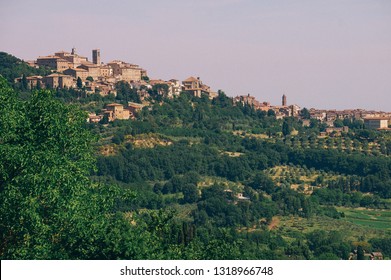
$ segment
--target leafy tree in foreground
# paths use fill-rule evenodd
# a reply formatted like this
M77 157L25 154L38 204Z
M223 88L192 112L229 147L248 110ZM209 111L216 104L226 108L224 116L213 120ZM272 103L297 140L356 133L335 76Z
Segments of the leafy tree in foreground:
M91 145L92 138L88 131L83 128L85 123L85 114L74 107L66 105L56 100L49 91L34 92L28 101L20 101L15 92L6 85L6 81L0 77L0 148L0 259L74 259L105 258L110 255L106 251L115 252L115 245L106 240L106 236L114 235L114 224L123 227L125 232L130 230L130 224L111 219L108 211L117 197L113 188L90 183L89 175L94 163ZM126 257L133 257L129 252Z
M89 182L88 175L93 165L93 157L90 149L91 137L83 128L85 117L83 113L54 99L49 91L35 92L29 101L25 102L19 101L15 93L5 86L5 80L0 80L0 98L2 105L0 112L0 156L1 160L0 169L0 226L1 238L0 257L5 258L65 258L83 256L91 247L90 243L94 242L95 220L91 215L94 208L92 204L94 200L93 187Z

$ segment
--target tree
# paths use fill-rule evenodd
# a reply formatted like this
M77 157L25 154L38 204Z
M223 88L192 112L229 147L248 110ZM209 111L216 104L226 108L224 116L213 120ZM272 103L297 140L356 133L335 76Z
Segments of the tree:
M28 82L25 74L22 75L21 86L23 90L27 90L28 88Z
M80 90L83 86L83 85L82 81L80 77L78 77L77 80L77 86Z
M310 113L307 108L303 108L300 112L300 116L304 119L310 119Z
M255 190L262 190L269 194L273 192L275 188L275 185L271 178L268 176L263 172L257 172L254 177L249 181L248 185Z
M363 247L360 245L357 247L357 260L363 260L365 259Z
M193 184L189 183L184 186L182 191L184 196L182 200L186 203L193 203L197 201L199 197L197 186Z
M94 81L94 80L92 76L89 76L85 79L92 82Z
M337 127L343 127L344 125L344 124L343 120L339 119L336 119L334 122L334 126Z
M105 227L104 213L109 197L102 193L99 185L92 184L88 177L93 167L94 161L91 142L93 138L84 127L86 114L73 106L66 105L55 99L50 91L34 92L29 100L21 102L13 90L7 87L4 79L0 78L0 143L0 259L55 259L98 258L100 253L98 244L103 244Z
M276 116L275 111L271 109L269 109L267 113L267 116L274 117Z
M141 102L140 98L137 92L137 89L131 87L129 83L125 81L120 81L116 83L115 87L117 91L117 95L116 98L118 100L124 100L126 103L130 101L134 102L139 103Z
M286 118L285 117L282 125L282 132L285 137L291 134L292 130L293 130L292 125L292 121L290 119Z

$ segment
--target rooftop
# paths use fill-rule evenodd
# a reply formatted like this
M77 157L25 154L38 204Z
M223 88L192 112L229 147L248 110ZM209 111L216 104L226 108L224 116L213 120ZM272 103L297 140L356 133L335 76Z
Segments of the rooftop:
M389 117L365 117L364 120L389 120Z
M113 107L124 106L122 104L116 103L109 103L111 104L107 104L106 107Z
M192 76L183 81L184 82L192 82L200 80Z

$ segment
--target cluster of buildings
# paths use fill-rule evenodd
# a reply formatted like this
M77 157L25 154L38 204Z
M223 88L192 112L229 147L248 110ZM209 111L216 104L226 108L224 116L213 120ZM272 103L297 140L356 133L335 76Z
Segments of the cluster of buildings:
M391 113L373 111L369 111L361 109L335 110L322 110L311 108L309 111L309 115L311 119L315 119L327 124L328 127L323 134L328 135L332 134L339 135L344 132L348 132L349 130L347 126L339 127L334 127L334 122L337 120L352 119L364 121L364 126L369 129L388 130L388 127L391 122ZM301 113L301 108L297 105L287 105L287 98L285 94L282 97L281 106L274 106L267 102L259 102L255 97L248 94L248 95L237 96L233 98L234 103L240 103L249 105L256 110L266 111L273 110L278 120L285 117L291 117L302 118ZM303 119L303 126L309 126L311 121L307 119Z
M39 57L34 61L28 61L29 65L35 67L45 67L51 69L52 73L46 76L33 76L25 77L29 88L76 88L81 85L86 93L98 93L104 96L111 94L116 95L116 83L122 81L129 83L131 87L136 89L141 101L149 100L151 91L156 94L171 98L178 96L183 92L199 97L205 95L212 99L218 96L209 86L203 83L199 77L190 77L181 82L175 78L168 81L160 80L150 80L147 75L147 71L138 65L116 60L106 63L102 63L99 49L92 50L92 62L87 58L76 53L76 49L72 48L72 52L60 51L51 55ZM359 109L351 110L320 110L311 108L309 112L311 118L326 123L329 128L338 133L346 132L346 128L333 128L335 121L339 119L362 119L367 128L376 129L387 129L391 119L391 113L368 111ZM300 118L300 107L296 105L288 105L286 95L282 95L281 106L273 106L268 102L260 102L250 95L242 95L233 98L234 105L240 103L249 105L256 110L267 111L272 110L277 118L292 117ZM137 111L145 105L132 103L125 108L122 104L108 104L101 116L91 115L90 122L96 122L105 117L110 121L117 119L132 119ZM309 125L309 120L303 120L303 125ZM22 82L22 77L15 80L15 82Z
M150 97L150 95L148 90L155 89L157 94L172 98L175 96L179 96L183 91L196 97L201 97L201 95L207 95L211 100L219 95L215 92L211 91L209 86L203 84L199 77L196 78L190 77L181 83L179 80L173 79L168 81L160 80L139 81L136 83L131 81L131 85L138 88L138 94L142 103L128 102L127 106L117 103L112 103L107 105L100 115L96 115L95 113L89 114L88 121L93 123L100 122L103 118L110 122L117 119L121 120L134 119L138 111L139 111L149 103L144 101Z
M99 49L92 50L92 61L89 61L87 57L82 56L76 53L76 49L74 47L71 52L61 51L57 52L53 55L44 56L38 57L36 61L28 61L29 65L33 67L45 67L51 69L53 73L45 77L39 76L33 76L27 77L28 85L32 88L37 87L38 83L42 88L76 88L78 79L82 80L82 85L88 93L94 93L98 92L102 95L115 94L115 83L119 81L134 82L140 82L143 78L147 76L147 72L138 65L122 62L124 61L115 60L105 64L101 62L100 51ZM18 82L22 79L20 78L15 81Z
M361 120L364 122L364 126L369 129L388 130L388 127L391 122L391 113L373 111L369 111L361 109L334 110L322 110L311 108L309 111L310 116L312 119L316 119L327 124L328 127L333 127L336 120L350 119Z
M52 73L46 76L31 76L25 77L27 81L27 85L30 89L37 88L77 88L81 86L87 94L98 93L104 96L111 94L116 95L116 83L123 81L129 83L132 88L136 88L141 101L148 100L151 96L150 92L154 90L158 94L170 98L178 96L183 92L199 97L206 95L211 99L215 98L218 94L210 89L210 87L202 82L200 78L190 77L181 82L179 80L173 79L166 81L159 79L151 81L147 75L147 71L138 65L124 62L119 60L115 60L108 63L102 63L99 49L92 50L92 61L89 61L87 57L79 55L73 47L71 52L61 51L57 52L52 55L38 57L35 61L26 61L31 67L44 67L50 69ZM134 118L135 112L145 105L132 103L125 106L115 103L107 105L104 111L99 115L90 114L89 122L97 122L106 117L110 122L116 119L129 119ZM15 80L16 83L22 82L23 76Z
M282 97L282 101L280 106L271 105L270 102L261 102L257 100L252 96L249 93L248 95L236 96L233 100L235 104L240 103L244 105L247 104L254 108L256 110L264 111L267 112L271 109L273 111L277 119L279 119L292 116L293 117L299 117L300 111L300 107L297 105L288 105L287 102L287 98L285 94Z
M146 105L132 102L128 102L127 107L122 104L117 103L113 103L107 104L104 110L98 115L95 113L90 113L88 116L87 122L93 123L97 123L101 121L102 120L106 120L107 122L111 122L118 119L118 120L122 120L135 119L136 113L140 111Z
M110 94L116 95L115 84L120 81L128 82L132 87L137 88L141 99L143 100L149 97L148 91L155 88L159 93L170 98L177 96L183 91L199 97L204 93L211 98L217 97L217 93L213 91L197 77L190 77L182 82L176 79L172 79L168 81L158 80L149 80L146 70L135 64L127 63L119 60L115 60L108 63L102 63L99 49L92 50L92 61L89 61L87 57L77 54L74 47L71 52L61 51L57 52L52 55L38 57L35 61L26 61L31 67L44 67L52 70L52 74L44 77L40 76L32 76L26 77L27 83L29 88L77 88L77 81L81 80L83 89L88 93L99 93L104 96ZM22 77L15 79L15 82L22 82Z

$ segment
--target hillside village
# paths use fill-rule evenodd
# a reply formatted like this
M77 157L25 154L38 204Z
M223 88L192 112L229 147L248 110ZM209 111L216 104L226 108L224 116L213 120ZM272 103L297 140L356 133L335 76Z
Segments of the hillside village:
M116 83L123 81L129 83L131 87L137 90L141 103L128 102L128 104L110 103L100 114L90 113L88 122L99 122L105 118L109 121L113 121L117 119L134 119L138 111L149 105L150 95L148 91L154 87L158 89L158 94L168 98L173 98L184 92L198 98L205 94L210 99L216 98L219 94L214 91L198 77L190 77L181 82L175 78L167 81L159 79L149 79L147 71L138 65L117 60L106 63L102 62L99 48L92 50L92 62L87 57L79 55L73 47L71 52L61 51L57 52L53 55L41 56L34 61L26 61L31 67L42 67L51 69L52 74L45 76L34 76L22 77L15 79L15 83L20 83L24 77L27 81L28 88L47 88L51 89L58 88L82 88L86 94L98 93L103 96L116 95ZM249 94L233 97L234 104L246 104L257 110L268 112L272 111L276 118L293 117L302 119L304 126L310 126L310 119L316 119L326 124L328 128L325 133L340 133L346 131L346 127L333 127L336 120L348 119L363 120L366 127L372 129L388 130L391 122L391 112L385 112L369 111L362 109L336 110L323 110L312 108L307 111L309 115L303 117L301 106L294 104L288 105L286 94L282 96L281 105L272 105L266 101L261 102Z
M25 191L25 186L37 188L35 201L42 201L45 210L40 218L44 220L49 212L57 215L58 205L68 204L68 199L47 211L46 202L54 196L62 199L74 191L73 185L58 179L57 173L48 174L46 166L40 167L42 155L48 155L50 167L54 156L66 176L81 174L84 163L85 156L75 156L74 152L87 147L96 169L83 171L97 187L97 201L88 190L81 199L93 208L92 216L104 219L98 236L102 241L92 247L95 252L83 254L80 258L119 258L130 259L138 257L131 248L118 253L117 248L124 248L125 244L158 244L143 259L163 251L161 256L169 258L193 258L195 251L200 258L299 259L365 259L378 260L390 258L391 137L389 133L390 113L358 109L346 110L332 110L308 109L289 103L287 94L283 94L279 105L259 100L250 94L228 97L221 91L215 92L197 76L182 80L150 79L145 69L137 65L117 60L106 64L101 62L99 50L92 50L92 62L73 51L63 51L29 62L30 67L24 62L5 53L1 75L8 84L2 94L5 106L0 106L5 124L2 129L5 151L10 147L4 166L19 185L26 201L32 201L31 194ZM114 204L103 211L95 211L95 206L112 199ZM111 255L94 255L118 241ZM42 177L42 184L33 184L24 174L31 174L33 179ZM118 226L110 220L113 213L124 221ZM58 251L57 244L46 254L50 257ZM19 176L19 166L31 167ZM50 95L36 89L41 88L53 89ZM156 216L164 231L156 230ZM24 240L11 245L23 249ZM151 238L143 242L143 233L151 234ZM10 219L10 228L20 223ZM79 252L63 258L80 257ZM105 196L112 188L116 195ZM209 253L217 247L217 255ZM140 251L148 250L149 246L143 246ZM9 201L21 201L19 196ZM85 111L89 113L87 126ZM15 158L15 151L23 155ZM116 235L106 231L112 228ZM75 177L74 182L84 183ZM7 87L15 81L14 88ZM47 199L40 198L48 193Z

